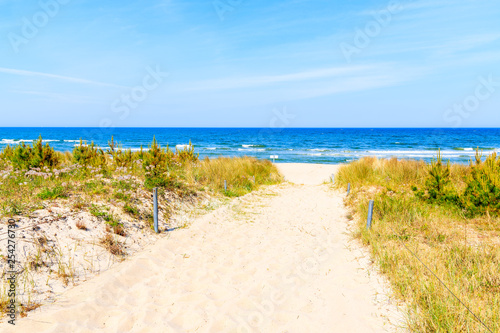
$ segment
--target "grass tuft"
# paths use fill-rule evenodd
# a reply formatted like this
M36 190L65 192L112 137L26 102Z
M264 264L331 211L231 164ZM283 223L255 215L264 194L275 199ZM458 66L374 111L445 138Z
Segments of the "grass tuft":
M462 206L456 196L462 196L471 178L472 166L433 164L429 165L424 162L392 159L365 158L341 167L337 175L336 187L344 189L347 183L351 183L351 194L345 199L357 224L353 235L370 247L371 252L392 285L397 296L409 305L408 327L414 332L481 332L486 330L425 267L406 250L403 244L413 252L484 322L495 332L500 330L500 259L500 218L493 215L493 205L488 214L469 216L467 207ZM366 231L366 220L369 200L375 201L372 229ZM424 195L414 190L415 186L425 190Z
M100 243L112 254L117 256L121 256L125 255L125 251L123 249L123 245L110 234L108 233L103 237L101 238Z

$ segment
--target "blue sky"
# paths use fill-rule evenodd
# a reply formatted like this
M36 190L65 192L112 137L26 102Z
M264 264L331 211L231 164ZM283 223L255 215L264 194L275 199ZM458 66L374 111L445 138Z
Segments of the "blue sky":
M496 0L345 1L301 0L288 1L232 0L87 1L69 0L23 1L0 0L0 70L1 126L72 126L253 127L285 126L302 127L500 127L500 3ZM275 125L276 113L285 114L287 120Z

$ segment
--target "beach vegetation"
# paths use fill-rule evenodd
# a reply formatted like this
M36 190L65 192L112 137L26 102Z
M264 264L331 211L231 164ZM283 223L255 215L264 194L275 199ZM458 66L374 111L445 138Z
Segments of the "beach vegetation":
M72 153L74 163L82 166L86 168L93 167L103 169L107 166L107 157L103 149L97 146L92 142L88 144L81 139L79 145L75 146Z
M123 208L124 212L132 216L139 216L140 214L139 208L136 206L132 204L128 203L126 203Z
M496 215L497 217L500 213L500 157L498 157L496 152L488 156L484 162L481 161L481 154L478 150L476 153L475 163L471 162L470 171L466 179L466 187L460 201L461 206L464 208L468 216Z
M443 163L440 154L429 164L421 161L390 159L364 158L341 167L336 177L336 187L344 189L351 182L351 193L346 199L354 225L353 236L367 245L380 268L390 282L397 297L408 305L408 328L414 332L477 332L486 331L482 323L471 314L457 299L454 294L493 331L500 331L500 249L500 218L498 212L498 181L499 161L495 154L483 159L478 151L475 160L468 165ZM375 200L371 230L365 229L369 200ZM441 284L436 275L446 286Z
M44 146L41 135L37 140L33 141L31 146L23 142L19 143L14 149L8 146L2 151L1 156L4 161L6 160L10 162L15 169L21 170L25 170L33 168L41 168L52 169L61 164L61 154L57 152L47 143Z
M65 190L62 186L55 186L57 187L49 188L43 188L39 194L38 195L39 198L43 200L62 198L67 198L67 194Z
M119 241L115 239L115 238L112 234L108 233L106 233L100 240L100 244L112 254L118 256L124 256L125 252L123 248L123 244Z
M75 225L79 230L87 231L87 227L84 221L80 220L78 220Z

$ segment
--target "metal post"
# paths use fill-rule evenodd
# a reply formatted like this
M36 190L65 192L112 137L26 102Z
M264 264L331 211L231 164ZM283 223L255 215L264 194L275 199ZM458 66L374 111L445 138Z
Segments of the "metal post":
M369 202L368 214L367 223L367 229L370 229L371 227L372 222L372 218L374 202L375 201L371 200Z
M331 177L331 182L334 183L335 181L334 174L332 174Z
M348 182L347 191L347 195L351 194L350 193L351 184L349 183Z
M158 188L154 188L153 196L154 210L154 229L156 233L159 233L158 226L158 196L157 198L158 192Z
M227 192L227 180L224 180L224 191Z

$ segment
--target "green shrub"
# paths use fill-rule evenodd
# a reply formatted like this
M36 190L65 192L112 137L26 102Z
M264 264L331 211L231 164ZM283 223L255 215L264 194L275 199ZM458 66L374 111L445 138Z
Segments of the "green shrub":
M133 153L132 153L130 149L124 151L120 148L119 148L112 154L114 164L119 167L128 167L132 166L134 161L135 161L135 157Z
M107 152L112 158L115 165L119 167L128 167L132 166L134 161L137 160L137 155L132 153L131 149L123 150L122 149L119 144L114 141L113 135L110 142L109 140L108 144L109 148ZM142 152L142 147L141 150Z
M193 162L197 162L199 158L199 154L195 154L194 152L194 148L190 140L189 143L188 147L180 150L179 151L176 147L176 156L180 163L184 164L186 163Z
M456 203L458 199L456 192L452 185L450 177L450 166L449 161L446 165L443 165L441 155L439 150L436 160L432 159L431 163L428 168L428 174L425 183L424 190L419 191L414 185L413 189L418 197L430 202L451 203Z
M41 168L46 167L52 169L60 165L61 161L60 155L54 151L54 150L49 144L43 145L42 137L41 136L33 142L32 146L27 145L23 142L18 145L14 148L7 146L2 153L2 156L9 159L15 169L22 169L24 170L32 168Z
M143 163L143 167L145 171L145 187L150 189L156 187L176 188L178 184L176 177L169 172L171 167L174 156L174 153L170 150L168 146L164 149L160 147L155 138L153 138L153 141L148 151L144 154Z
M107 163L106 157L104 151L100 148L96 147L92 141L90 145L88 145L81 140L80 139L80 144L74 147L73 152L73 161L76 163L81 165L85 167L91 167L89 166L96 167L105 168Z
M466 211L469 216L484 214L494 214L496 215L500 213L500 160L495 153L487 157L483 163L481 160L481 154L476 149L476 160L474 165L471 161L471 171L466 180L467 186L460 200L461 205Z
M9 161L12 159L13 153L13 148L8 145L0 152L0 160L5 161Z

